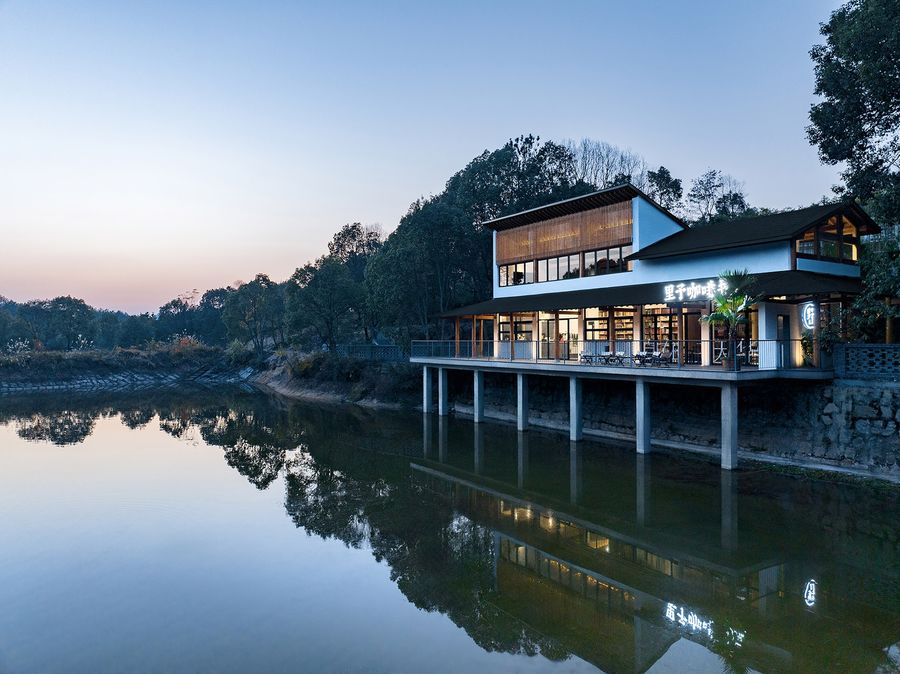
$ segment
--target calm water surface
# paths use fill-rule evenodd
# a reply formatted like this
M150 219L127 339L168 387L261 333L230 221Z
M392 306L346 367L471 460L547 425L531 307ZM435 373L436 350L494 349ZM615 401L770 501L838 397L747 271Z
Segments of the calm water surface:
M245 392L152 397L0 399L0 672L552 671L661 672L896 672L900 661L900 577L897 486L851 485L749 470L729 474L704 461L665 455L637 457L632 450L587 442L572 447L559 436L452 420L294 404Z

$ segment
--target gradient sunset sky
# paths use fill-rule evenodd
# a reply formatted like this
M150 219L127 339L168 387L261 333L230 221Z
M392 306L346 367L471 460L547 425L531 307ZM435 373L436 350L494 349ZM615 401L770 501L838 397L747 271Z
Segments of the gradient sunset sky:
M735 2L327 2L57 2L0 0L0 225L3 235L0 294L18 300L73 294L97 307L149 312L185 291L221 286L265 272L278 281L321 252L334 231L347 222L379 223L389 233L415 198L440 191L447 178L477 154L525 132L556 140L588 136L631 148L686 181L711 166L743 179L751 204L775 207L805 205L829 193L838 171L820 165L803 132L813 95L813 71L807 50L820 39L817 26L841 3L818 0Z

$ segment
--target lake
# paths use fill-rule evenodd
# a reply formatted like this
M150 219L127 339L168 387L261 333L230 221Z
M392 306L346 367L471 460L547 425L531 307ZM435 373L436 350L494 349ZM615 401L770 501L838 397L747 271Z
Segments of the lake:
M488 671L723 672L896 672L900 663L899 487L881 483L845 482L754 467L730 473L701 458L666 454L636 456L633 448L592 442L571 444L561 435L431 416L297 403L238 390L137 396L43 397L0 400L0 672L269 672L296 671L435 672Z

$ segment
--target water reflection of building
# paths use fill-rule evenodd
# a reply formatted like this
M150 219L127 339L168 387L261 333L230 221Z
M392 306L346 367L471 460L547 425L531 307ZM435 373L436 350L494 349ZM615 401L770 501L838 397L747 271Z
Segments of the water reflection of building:
M761 671L833 671L839 661L838 671L872 670L880 660L881 650L896 640L896 616L882 613L861 597L842 596L822 587L811 607L803 590L816 564L789 551L768 549L752 542L739 546L734 475L723 471L719 545L714 547L688 533L660 535L639 521L650 510L649 467L638 468L636 493L645 499L645 513L637 503L631 526L620 524L630 516L610 511L587 517L577 503L520 491L528 458L519 453L516 478L505 483L477 474L484 468L484 456L476 457L469 472L427 460L414 466L421 480L448 497L459 512L494 530L496 604L534 629L553 638L566 650L608 671L646 671L682 638L697 643L735 667L749 667ZM575 455L570 462L571 493L576 494L583 479ZM877 635L872 633L871 624L885 626Z

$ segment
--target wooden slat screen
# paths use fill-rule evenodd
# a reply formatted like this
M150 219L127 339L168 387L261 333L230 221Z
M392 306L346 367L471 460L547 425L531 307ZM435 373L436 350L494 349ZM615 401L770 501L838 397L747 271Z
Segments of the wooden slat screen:
M632 241L632 206L630 200L620 203L575 214L556 218L497 233L497 264L505 264L569 254L628 243Z

